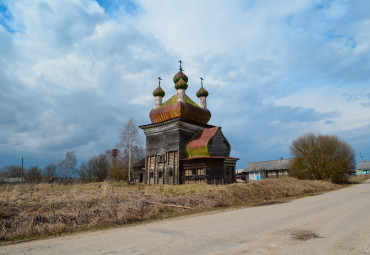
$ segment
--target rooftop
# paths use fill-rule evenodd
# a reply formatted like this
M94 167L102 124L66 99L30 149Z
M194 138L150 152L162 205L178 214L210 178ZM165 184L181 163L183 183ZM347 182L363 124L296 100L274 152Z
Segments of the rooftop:
M243 172L250 172L259 171L264 170L262 171L270 170L274 170L289 169L289 164L291 160L292 159L283 159L279 160L272 160L268 161L252 162L248 163L248 164L243 170Z

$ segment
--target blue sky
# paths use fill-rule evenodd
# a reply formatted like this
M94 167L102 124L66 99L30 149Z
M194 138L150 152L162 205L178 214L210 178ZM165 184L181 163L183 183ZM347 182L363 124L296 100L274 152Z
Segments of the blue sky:
M116 145L120 131L131 115L138 125L148 124L150 120L148 115L154 104L152 92L157 86L157 76L163 77L162 86L166 93L165 101L175 93L172 78L178 70L178 60L182 59L184 71L189 78L187 94L195 101L200 84L199 77L204 76L204 85L210 94L207 103L212 115L210 124L221 126L232 147L232 156L240 158L237 167L244 168L248 162L290 157L289 146L296 137L309 131L339 136L354 147L358 161L360 152L364 155L364 160L370 160L370 22L370 1L293 1L287 0L235 1L174 1L140 1L44 0L0 0L0 166L19 165L23 155L26 167L36 165L41 167L59 160L69 151L75 151L80 163Z

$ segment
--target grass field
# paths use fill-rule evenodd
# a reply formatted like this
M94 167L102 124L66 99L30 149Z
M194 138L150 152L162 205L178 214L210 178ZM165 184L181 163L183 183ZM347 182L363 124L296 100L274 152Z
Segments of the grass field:
M243 206L267 204L286 201L291 198L314 194L337 189L343 187L332 183L320 181L304 181L291 178L270 179L257 182L217 186L202 184L176 186L130 185L114 182L67 185L46 184L30 185L6 185L0 186L0 245L16 241L33 239L91 229L96 229L174 216L233 206Z

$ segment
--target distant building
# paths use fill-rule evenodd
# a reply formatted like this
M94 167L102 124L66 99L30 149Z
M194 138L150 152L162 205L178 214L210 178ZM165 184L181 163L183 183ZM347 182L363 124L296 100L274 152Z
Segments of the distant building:
M238 159L230 156L231 146L223 134L220 127L207 124L211 116L211 112L207 108L206 100L209 93L203 87L203 78L201 78L201 87L196 94L199 99L198 104L191 100L186 94L188 78L183 72L180 61L180 71L174 76L173 80L175 84L176 94L162 104L162 100L165 94L160 85L161 80L159 77L159 86L153 91L154 99L154 107L150 112L151 124L144 125L140 126L146 136L146 146L145 159L134 166L134 176L138 182L142 181L148 184L179 184L202 183L218 184L235 182L235 166Z
M18 178L0 178L0 184L10 184L25 183L25 179L20 177L16 177Z
M283 159L282 156L279 160L275 160L255 162L250 162L239 174L241 179L247 182L260 180L270 178L276 178L285 177L289 175L289 166L291 159Z
M369 174L370 172L370 161L363 161L359 162L356 174L360 175L361 174Z

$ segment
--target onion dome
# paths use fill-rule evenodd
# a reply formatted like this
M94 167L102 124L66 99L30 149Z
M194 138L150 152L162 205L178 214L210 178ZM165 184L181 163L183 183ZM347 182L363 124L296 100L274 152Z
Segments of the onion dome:
M173 78L173 80L175 84L181 79L183 79L185 82L186 84L188 81L188 77L181 71L183 71L181 67L180 66L180 70Z
M175 84L175 88L178 89L185 89L185 91L188 87L187 80L187 76L186 78L186 82L181 76L180 78Z
M163 97L165 96L165 93L163 89L159 86L153 91L153 95L154 97L158 96Z
M209 95L207 90L203 88L203 86L197 91L196 95L198 98L201 97L207 97Z

